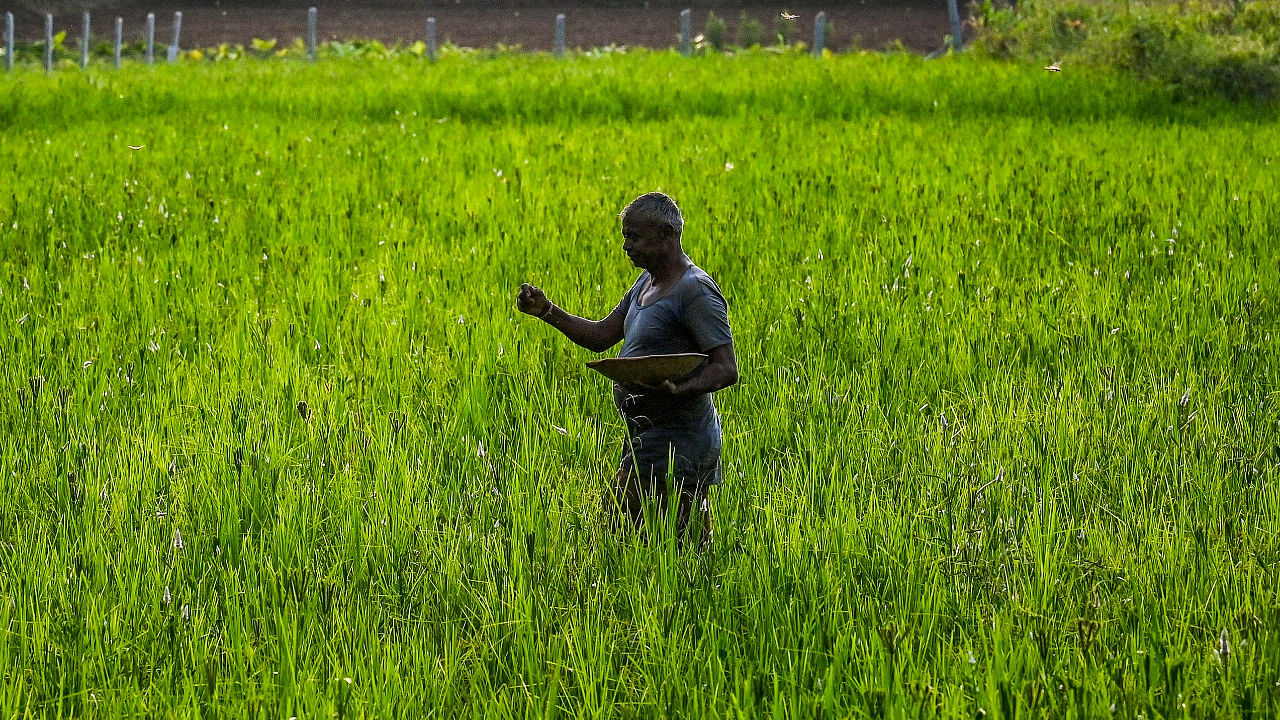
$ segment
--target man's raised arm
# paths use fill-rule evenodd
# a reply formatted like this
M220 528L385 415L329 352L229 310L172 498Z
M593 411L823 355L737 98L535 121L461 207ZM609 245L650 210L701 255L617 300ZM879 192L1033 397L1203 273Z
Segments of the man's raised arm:
M595 321L572 315L552 303L540 288L526 283L521 285L517 295L517 310L541 319L559 331L574 343L593 352L603 352L623 340L623 325L625 308L621 303L603 320Z

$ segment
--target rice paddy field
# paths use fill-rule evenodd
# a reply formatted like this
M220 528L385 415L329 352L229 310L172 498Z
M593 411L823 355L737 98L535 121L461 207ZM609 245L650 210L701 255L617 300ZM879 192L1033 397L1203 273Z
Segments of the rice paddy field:
M1280 143L1274 107L1176 102L1160 90L1108 74L899 55L682 57L645 52L391 60L255 61L44 73L21 67L0 82L0 717L947 717L1259 718L1280 714L1280 216L1275 212ZM616 213L638 193L667 191L686 213L685 247L729 297L742 383L717 395L725 426L725 484L711 493L716 538L706 552L612 535L599 524L601 498L623 440L605 380L582 366L595 357L513 308L519 283L534 282L569 311L602 318L636 277L621 251Z

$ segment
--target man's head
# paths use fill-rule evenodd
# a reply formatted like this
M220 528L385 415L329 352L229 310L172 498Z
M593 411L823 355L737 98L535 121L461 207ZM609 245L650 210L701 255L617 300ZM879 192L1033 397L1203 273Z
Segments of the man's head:
M661 192L649 192L638 197L626 206L620 214L624 251L637 267L649 269L669 258L682 255L681 238L683 227L683 219L679 208L671 198Z

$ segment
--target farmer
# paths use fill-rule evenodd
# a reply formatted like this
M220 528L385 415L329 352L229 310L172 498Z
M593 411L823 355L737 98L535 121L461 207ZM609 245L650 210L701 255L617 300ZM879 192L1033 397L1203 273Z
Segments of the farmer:
M614 528L622 526L624 517L634 527L643 528L645 505L656 502L658 508L666 508L670 494L677 494L677 537L705 546L711 540L712 526L707 499L708 487L722 482L720 460L722 440L720 421L710 393L734 385L739 378L725 299L716 283L684 253L681 243L683 217L673 199L656 191L636 197L620 214L623 250L634 265L644 271L608 316L598 322L575 316L552 303L540 288L522 283L517 296L517 308L546 322L576 344L594 352L602 352L623 341L620 357L697 352L707 354L710 359L689 375L654 386L614 383L614 401L624 419L627 433L618 470L605 501L605 512Z

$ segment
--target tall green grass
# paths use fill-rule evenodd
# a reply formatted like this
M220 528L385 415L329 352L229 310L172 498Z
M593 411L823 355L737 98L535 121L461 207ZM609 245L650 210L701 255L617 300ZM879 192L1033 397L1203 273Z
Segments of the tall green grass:
M1274 114L1215 102L1186 104L1113 75L1035 72L993 63L877 56L681 58L660 53L553 61L548 58L136 68L0 78L0 484L0 709L5 717L60 715L762 717L1266 716L1280 711L1278 280ZM636 275L620 252L615 213L637 193L662 188L685 209L687 250L728 295L744 381L717 398L724 416L726 484L713 494L716 541L703 555L611 537L597 523L601 493L617 459L621 429L604 382L581 365L592 356L512 308L519 282L534 281L570 311L603 316Z

